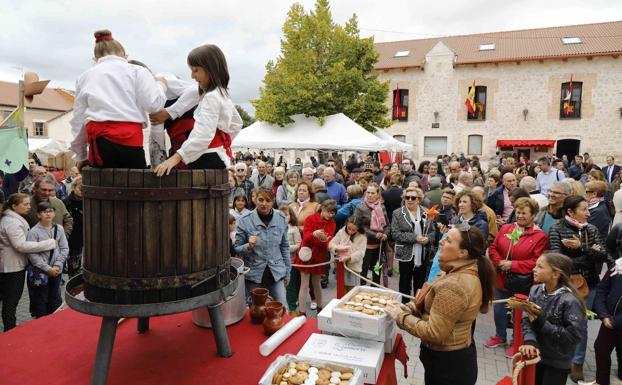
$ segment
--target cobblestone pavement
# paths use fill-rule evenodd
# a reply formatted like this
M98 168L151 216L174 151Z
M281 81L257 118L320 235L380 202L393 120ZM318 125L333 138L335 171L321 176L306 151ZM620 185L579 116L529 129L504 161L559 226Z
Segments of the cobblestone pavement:
M475 338L477 346L478 366L479 371L477 385L495 385L505 376L509 376L511 368L509 360L504 355L504 348L488 349L483 347L484 341L495 332L492 310L487 314L483 314L478 317ZM423 384L423 366L418 358L419 348L419 340L407 333L402 333L406 342L409 358L408 368L409 378L404 378L401 364L396 364L396 369L400 385ZM590 321L589 326L589 336L588 349L584 371L586 379L593 380L595 372L595 362L593 345L600 326L600 321ZM27 289L25 288L18 308L17 315L18 325L31 319L28 309L29 303ZM335 296L335 276L331 274L329 285L323 292L323 300L325 304ZM615 368L612 368L611 385L622 385L622 382L615 377ZM398 278L395 276L389 279L389 288L397 289ZM575 384L568 380L567 385ZM613 360L615 365L615 356Z

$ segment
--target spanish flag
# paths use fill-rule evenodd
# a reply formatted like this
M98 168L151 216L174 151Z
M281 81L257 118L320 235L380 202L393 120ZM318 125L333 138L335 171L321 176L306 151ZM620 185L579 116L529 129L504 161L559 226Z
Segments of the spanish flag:
M471 114L471 115L475 113L475 100L474 102L475 96L475 92L476 88L475 81L473 81L473 83L469 90L465 104L467 106L469 114Z
M574 106L572 100L572 94L573 90L572 81L573 76L571 74L570 81L570 82L563 99L564 100L563 105L563 111L565 116L568 116L574 113Z

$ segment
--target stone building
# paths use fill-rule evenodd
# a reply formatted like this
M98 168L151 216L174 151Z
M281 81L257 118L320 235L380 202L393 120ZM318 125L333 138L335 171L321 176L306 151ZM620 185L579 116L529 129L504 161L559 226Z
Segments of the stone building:
M572 156L579 152L588 152L602 164L609 153L622 159L622 58L622 21L613 22L414 40L376 43L379 59L375 67L381 80L390 81L390 91L386 102L394 122L386 131L397 138L414 145L413 159L431 159L440 154L461 153L488 158L498 150L527 155L532 159L544 153ZM474 112L470 114L465 102L474 83Z

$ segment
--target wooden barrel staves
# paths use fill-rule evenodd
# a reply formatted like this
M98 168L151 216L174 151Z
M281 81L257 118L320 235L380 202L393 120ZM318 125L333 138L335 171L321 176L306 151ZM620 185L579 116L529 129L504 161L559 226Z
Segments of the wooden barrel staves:
M165 302L184 299L212 292L229 282L229 261L228 200L230 190L227 170L173 170L169 176L158 177L150 170L128 169L103 169L87 168L83 170L84 228L84 265L85 296L89 301L116 304L135 304Z

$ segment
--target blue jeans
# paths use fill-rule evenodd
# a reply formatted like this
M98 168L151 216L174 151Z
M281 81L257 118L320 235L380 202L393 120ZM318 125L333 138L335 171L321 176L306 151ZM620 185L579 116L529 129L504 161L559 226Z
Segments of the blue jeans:
M506 306L503 302L502 304L494 304L494 319L496 331L496 335L506 341L507 341L507 328L508 324L507 317L507 310ZM509 291L497 289L495 291L495 300L501 299L505 299L510 298L513 294Z
M579 365L583 365L585 358L587 345L588 335L587 327L576 347L575 353L573 359L572 363ZM596 293L596 288L591 288L589 293L585 300L585 305L588 310L591 310L592 308Z
M275 301L281 302L284 306L286 312L288 312L287 300L286 295L286 290L283 279L271 285L265 285L260 283L256 283L249 280L245 280L245 289L246 293L247 303L253 303L250 299L250 294L252 289L259 288L263 288L268 289L270 295L273 299Z

